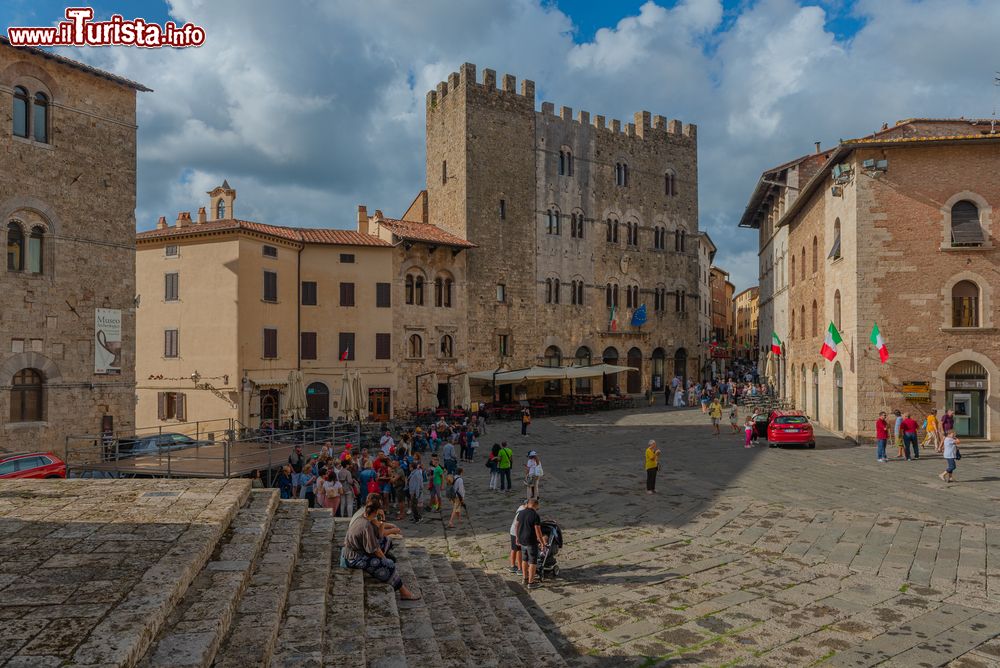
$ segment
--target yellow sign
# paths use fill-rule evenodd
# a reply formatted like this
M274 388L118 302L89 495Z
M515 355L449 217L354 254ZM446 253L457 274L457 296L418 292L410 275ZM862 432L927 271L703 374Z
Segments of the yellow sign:
M930 382L907 381L903 383L902 392L904 398L913 399L921 399L930 400Z

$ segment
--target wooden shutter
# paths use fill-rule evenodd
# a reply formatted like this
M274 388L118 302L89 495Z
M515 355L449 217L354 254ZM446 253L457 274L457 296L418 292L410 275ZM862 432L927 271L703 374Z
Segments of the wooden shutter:
M303 305L317 305L317 283L313 281L302 281L302 293L301 300Z
M302 359L311 360L317 359L317 334L314 332L301 332L301 355Z
M186 421L186 395L183 393L178 393L175 395L176 411L176 418L181 421Z
M263 299L266 301L277 301L277 274L274 272L264 271L264 292Z
M277 358L277 329L264 329L263 354L263 358Z
M166 392L157 392L157 413L158 419L162 421L166 419Z
M952 208L952 219L951 230L952 244L958 246L970 246L981 245L984 240L983 231L980 224L978 208L971 202L964 200L955 204Z
M354 360L356 355L355 344L355 333L339 333L338 359L343 356L344 353L347 352L346 360Z
M391 359L391 334L387 333L376 333L376 359Z
M376 283L376 306L380 308L387 308L391 306L391 283Z
M355 306L354 283L340 283L340 306L351 307Z

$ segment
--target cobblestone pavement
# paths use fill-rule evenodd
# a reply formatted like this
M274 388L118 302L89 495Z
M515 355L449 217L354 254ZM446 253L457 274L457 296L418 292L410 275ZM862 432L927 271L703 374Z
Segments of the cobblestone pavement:
M164 619L182 594L249 493L249 481L122 481L35 481L0 481L0 665L35 667L73 665L134 665L144 645L140 641L156 619Z
M449 549L468 560L476 553L490 568L503 569L508 555L507 532L519 497L489 491L482 455L495 440L508 439L520 464L530 448L539 451L545 471L541 491L543 516L559 520L567 539L559 559L562 575L522 598L571 665L842 666L1000 666L1000 458L996 446L965 444L955 483L948 485L936 477L945 462L931 451L916 461L875 462L874 450L819 433L817 449L743 449L741 435L712 436L707 418L698 410L657 409L537 419L523 438L516 423L491 423L476 463L465 466L472 521L447 534ZM643 451L649 438L655 438L663 450L657 496L644 493ZM418 532L440 532L438 523L427 523Z

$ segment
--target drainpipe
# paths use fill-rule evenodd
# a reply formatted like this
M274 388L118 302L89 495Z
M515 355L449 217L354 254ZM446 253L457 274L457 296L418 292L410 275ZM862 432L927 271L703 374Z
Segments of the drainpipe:
M304 249L304 241L298 250L297 255L297 288L296 292L297 296L296 311L297 347L297 360L296 369L301 371L301 282L301 255Z

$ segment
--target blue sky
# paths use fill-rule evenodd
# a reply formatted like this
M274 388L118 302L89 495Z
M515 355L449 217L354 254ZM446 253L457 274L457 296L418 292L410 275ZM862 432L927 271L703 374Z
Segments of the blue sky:
M139 95L138 224L140 230L205 204L205 192L226 178L237 190L237 216L279 224L350 227L358 203L399 215L424 182L424 93L466 61L537 82L538 99L628 121L636 111L646 110L699 125L699 224L719 245L717 263L729 270L739 290L757 282L756 236L735 226L761 171L811 151L815 140L826 146L876 130L882 123L915 116L988 116L998 100L991 78L998 62L995 27L1000 24L1000 3L975 0L685 0L594 2L579 0L368 0L360 2L201 0L96 2L98 15L122 14L162 23L170 18L204 25L208 41L198 50L147 50L116 47L72 50L71 56L140 81L156 91ZM6 25L48 25L62 18L65 4L48 0L9 0L0 5L0 21Z

